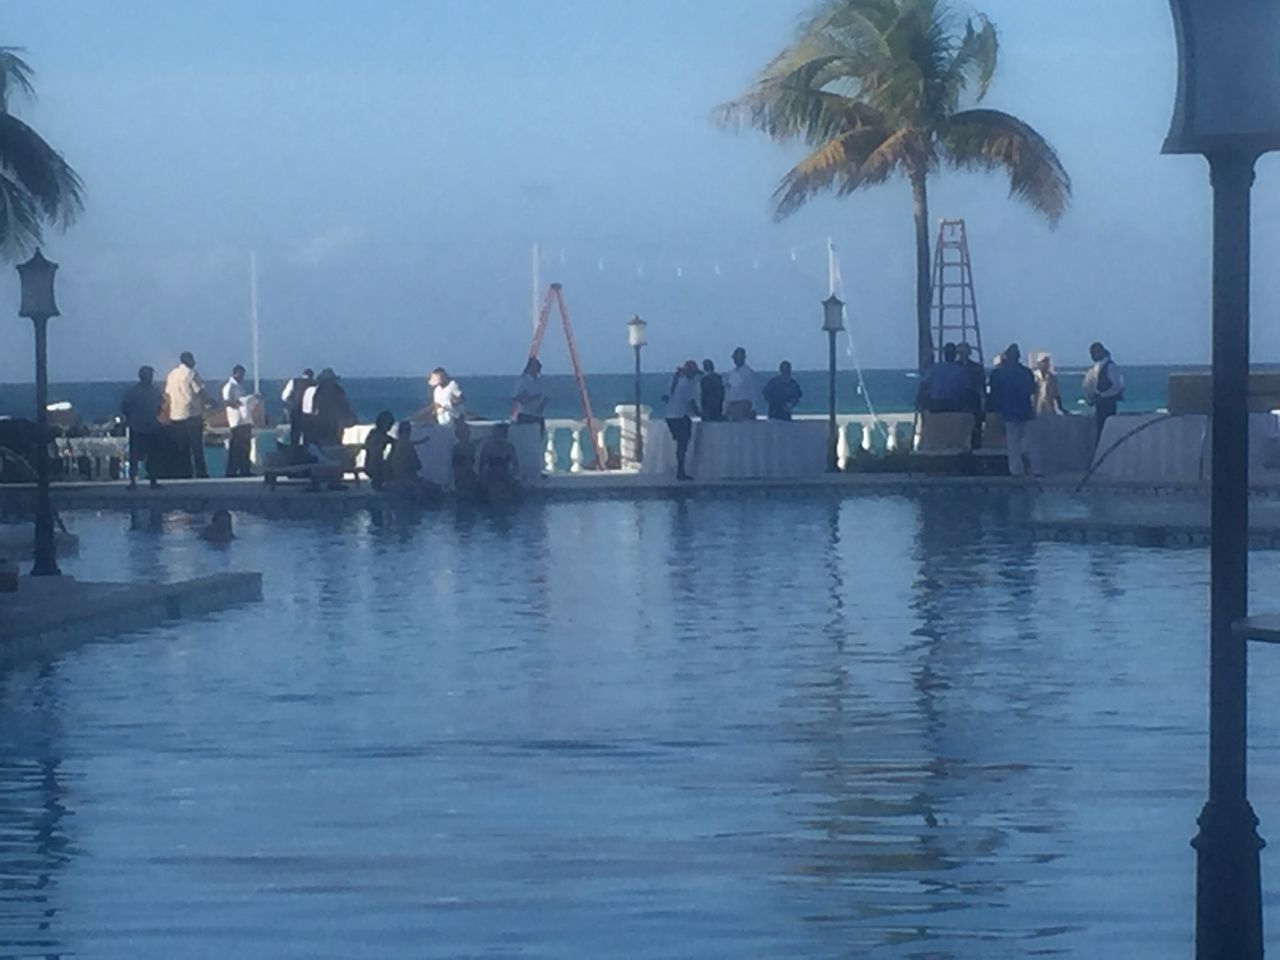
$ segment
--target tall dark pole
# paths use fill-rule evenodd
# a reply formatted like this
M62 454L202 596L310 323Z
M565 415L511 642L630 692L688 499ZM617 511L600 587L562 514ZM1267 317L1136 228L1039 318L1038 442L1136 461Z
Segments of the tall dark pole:
M635 459L638 464L643 461L643 450L644 446L643 429L641 418L642 395L641 390L641 346L637 344L634 348L635 358L634 390L635 396Z
M37 453L36 459L37 475L37 496L35 520L34 564L31 572L33 576L56 576L61 574L56 561L53 514L50 493L50 468L48 452L48 437L47 328L48 316L33 317L35 332Z
M838 455L838 429L836 417L836 348L837 330L829 330L829 349L828 416L828 472L835 472L839 470Z
M1250 198L1256 155L1248 149L1224 146L1209 153L1213 190L1213 319L1210 652L1209 796L1198 821L1201 830L1192 843L1197 852L1196 919L1196 960L1261 960L1263 953L1258 821L1247 798L1246 751L1246 698L1247 664L1245 642L1232 634L1232 624L1246 615L1248 566L1248 403L1250 263Z

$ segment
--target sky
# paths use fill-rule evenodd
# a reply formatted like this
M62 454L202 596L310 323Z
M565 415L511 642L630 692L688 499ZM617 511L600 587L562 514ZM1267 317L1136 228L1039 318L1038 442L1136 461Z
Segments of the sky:
M724 359L741 343L761 370L786 357L802 368L825 367L826 237L837 244L858 356L865 367L906 367L914 362L913 239L909 188L898 180L849 198L823 198L775 224L768 197L801 148L716 128L710 110L740 92L792 35L810 0L367 0L363 3L225 0L3 0L4 45L22 46L37 73L38 99L14 108L64 154L86 181L86 211L71 230L48 234L44 252L59 263L60 317L51 324L52 379L128 380L141 362L166 370L188 348L210 377L251 359L249 256L256 257L263 377L330 365L345 375L416 375L442 364L459 374L516 372L529 349L533 243L539 244L541 282L561 281L585 368L601 373L630 369L625 322L637 312L648 321L647 368L668 369L687 357ZM1167 0L980 0L1001 33L1001 62L986 104L1024 117L1055 145L1074 181L1074 203L1057 230L1007 196L1007 180L943 171L932 183L931 216L966 219L987 352L1011 341L1052 352L1060 365L1083 364L1088 342L1102 338L1122 363L1200 363L1209 360L1209 185L1203 158L1161 156L1177 71ZM1280 273L1267 267L1280 256L1278 163L1263 159L1255 191L1254 349L1257 360L1280 361ZM31 324L17 319L0 323L0 382L31 379ZM558 330L546 349L549 372L568 369ZM17 304L16 277L0 268L0 303Z

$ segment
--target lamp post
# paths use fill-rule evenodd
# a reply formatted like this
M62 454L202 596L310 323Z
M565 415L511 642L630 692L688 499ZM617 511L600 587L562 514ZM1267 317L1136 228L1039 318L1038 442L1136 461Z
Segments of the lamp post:
M1247 662L1245 641L1233 635L1232 624L1246 616L1248 565L1248 408L1250 248L1250 196L1257 157L1280 146L1280 4L1273 0L1170 0L1178 40L1179 80L1174 116L1164 153L1202 154L1208 159L1213 193L1211 592L1210 596L1210 690L1208 798L1197 823L1196 960L1259 960L1263 956L1258 821L1247 798L1246 703Z
M50 494L50 470L48 450L47 320L59 314L54 297L54 277L59 265L47 260L38 249L28 261L17 266L21 290L20 316L32 319L35 331L37 454L37 496L35 522L34 562L31 576L56 576L60 574L56 559L53 516Z
M637 465L643 461L643 449L644 443L641 410L642 393L641 388L641 350L647 343L647 323L636 314L627 324L629 345L634 349L634 364L635 444L635 458Z
M836 341L838 333L844 330L843 316L845 304L833 292L822 304L824 313L823 330L827 332L829 345L828 410L828 472L835 472L839 471L838 454L838 429L836 417Z

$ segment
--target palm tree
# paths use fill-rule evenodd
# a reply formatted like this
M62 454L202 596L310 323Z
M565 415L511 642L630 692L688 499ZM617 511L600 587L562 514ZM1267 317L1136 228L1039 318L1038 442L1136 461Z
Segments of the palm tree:
M801 26L797 39L765 67L748 93L716 108L715 119L724 127L758 129L776 140L802 139L811 152L785 175L774 194L776 220L788 216L815 195L833 189L839 197L903 174L912 189L917 261L916 293L919 367L923 369L933 362L930 323L931 279L927 178L943 164L957 169L1003 171L1009 176L1011 196L1030 204L1056 226L1070 199L1071 181L1052 146L1027 123L1007 113L977 106L985 97L997 64L998 44L995 26L981 14L963 20L942 0L828 0L819 13Z
M73 169L39 134L9 110L15 94L34 98L33 71L22 57L20 48L0 47L0 254L14 258L39 243L44 222L66 227L82 208L83 183Z

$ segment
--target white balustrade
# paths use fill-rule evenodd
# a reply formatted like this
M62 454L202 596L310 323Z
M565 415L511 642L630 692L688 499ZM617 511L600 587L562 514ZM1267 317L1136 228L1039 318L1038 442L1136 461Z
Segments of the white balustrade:
M837 441L836 452L837 464L840 470L845 470L850 460L850 452L848 432L850 425L849 423L839 423L837 426Z
M558 464L557 461L557 454L555 446L555 439L558 428L548 422L546 429L546 445L544 453L544 469L547 474L552 474L556 472Z
M580 473L583 468L583 451L581 442L583 429L583 425L574 425L572 433L572 441L570 451L570 473Z
M873 423L869 421L864 421L861 426L861 437L860 446L863 451L870 453L874 451Z
M893 453L897 451L898 447L898 435L896 423L886 423L884 425L886 432L886 438L885 449L886 453Z

